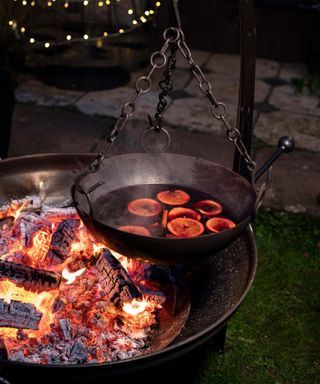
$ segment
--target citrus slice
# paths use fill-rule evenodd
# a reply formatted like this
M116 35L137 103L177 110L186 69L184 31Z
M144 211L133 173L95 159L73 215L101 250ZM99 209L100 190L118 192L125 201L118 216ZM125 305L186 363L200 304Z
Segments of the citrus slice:
M138 226L133 225L129 226L121 226L118 228L119 230L135 234L140 235L151 237L151 235L149 231L145 228L141 226Z
M206 225L207 229L215 233L230 229L235 227L235 223L232 220L220 217L216 217L209 219L206 223Z
M213 200L201 200L194 204L194 208L198 211L203 215L208 216L214 216L220 214L222 211L222 206L217 202Z
M178 190L171 190L163 191L157 194L157 196L158 200L165 204L170 205L182 205L187 203L190 199L190 198L189 194L181 190L177 189Z
M182 217L189 218L200 221L201 220L201 216L199 213L192 209L183 207L175 207L170 210L168 214L168 220L170 221L174 219Z
M131 201L128 205L128 210L133 214L140 216L149 217L158 215L162 210L162 206L155 200L147 198L140 198L142 199L138 199Z
M168 223L167 227L170 232L174 235L178 237L183 238L196 237L200 235L204 232L204 227L202 223L196 220L189 218L176 218Z

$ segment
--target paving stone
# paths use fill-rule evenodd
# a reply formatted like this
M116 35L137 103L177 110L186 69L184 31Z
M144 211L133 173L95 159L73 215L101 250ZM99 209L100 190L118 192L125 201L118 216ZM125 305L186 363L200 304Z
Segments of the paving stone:
M299 212L313 215L320 216L320 205L317 201L317 197L320 192L320 184L319 180L320 170L320 155L310 153L303 151L294 151L288 154L284 154L273 166L271 182L271 186L264 198L263 205L269 207L292 212ZM270 148L265 148L260 150L256 157L257 165L261 164L270 157L274 150Z
M26 79L19 83L18 87L15 92L15 96L17 101L23 103L33 103L37 105L55 107L64 107L73 105L78 99L84 95L84 92L78 91L70 91L59 89L55 87L46 85L39 81L35 79Z
M256 123L254 132L255 136L269 144L275 145L280 137L284 135L292 136L295 140L297 148L320 152L320 137L319 133L320 127L320 117L309 116L305 114L296 114L283 111L276 111L266 114L260 114Z
M256 61L256 77L259 78L268 78L277 77L280 68L280 64L277 62L272 60L261 58L257 58Z
M135 90L131 87L120 87L115 90L102 91L96 92L90 92L80 99L75 105L81 112L90 115L110 116L116 118L120 117L121 108L125 103L130 101L135 92ZM159 93L155 91L150 91L150 92L141 96L138 102L135 112L135 117L146 121L146 116L148 113L152 115L155 113L158 100Z
M283 86L275 87L272 92L269 101L269 103L280 109L293 112L295 113L298 112L310 114L320 116L319 96L311 94L310 93L306 86L302 93L297 93L292 85L284 85Z
M307 73L307 69L306 65L299 63L284 63L281 65L281 69L279 75L280 78L286 80L290 82L291 79L296 78L301 79L306 77Z

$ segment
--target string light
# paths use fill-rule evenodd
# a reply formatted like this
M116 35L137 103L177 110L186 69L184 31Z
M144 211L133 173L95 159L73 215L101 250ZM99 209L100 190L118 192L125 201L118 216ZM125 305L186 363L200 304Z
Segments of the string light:
M128 33L141 23L146 23L149 17L155 14L154 9L147 9L140 17L132 7L127 10L128 15L140 18L126 21L132 24L131 28L129 25L118 27L117 31L110 32L105 31L100 34L102 35L90 36L87 33L78 37L77 36L65 35L65 39L61 41L45 41L37 40L34 33L30 34L30 29L23 25L19 25L17 21L13 20L9 20L8 23L11 28L15 33L17 38L21 32L20 38L25 34L26 41L35 46L48 48L65 44L79 42L85 40L95 41L97 46L102 44L102 39L114 37L120 34ZM62 0L62 5L65 9L69 8L71 2L76 3L82 3L84 7L90 5L101 7L105 4L109 6L112 2L109 0ZM44 4L36 1L37 0L21 0L22 6L30 5L34 7L37 5L42 7L46 5L49 7L58 6L61 1L53 0L44 0ZM159 7L162 5L159 1L154 2L154 6ZM120 2L120 0L111 0L114 2ZM12 0L13 2L17 2L17 0ZM26 32L28 28L28 33Z

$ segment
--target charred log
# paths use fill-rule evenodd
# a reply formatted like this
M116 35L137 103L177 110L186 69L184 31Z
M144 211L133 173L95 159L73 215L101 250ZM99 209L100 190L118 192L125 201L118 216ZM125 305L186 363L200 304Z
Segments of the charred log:
M70 248L73 241L77 241L79 240L76 234L76 230L77 230L80 224L80 220L68 219L61 222L52 237L50 249L47 254L45 259L45 263L49 265L53 265L62 264L70 255Z
M37 311L36 307L32 304L26 303L22 303L18 301L12 300L9 304L4 301L4 299L0 299L0 327L20 328L27 329L37 330L40 321L42 317L42 312Z
M60 285L62 279L60 275L54 272L34 268L20 264L2 260L0 260L0 278L5 278L15 282L17 285L22 286L26 289L34 292L39 291L44 291L58 289Z
M134 299L141 299L142 295L141 293L132 280L127 272L123 267L119 261L114 257L108 249L103 249L96 263L96 267L100 274L99 282L104 288L107 292L110 300L115 306L120 307L125 303L130 303Z

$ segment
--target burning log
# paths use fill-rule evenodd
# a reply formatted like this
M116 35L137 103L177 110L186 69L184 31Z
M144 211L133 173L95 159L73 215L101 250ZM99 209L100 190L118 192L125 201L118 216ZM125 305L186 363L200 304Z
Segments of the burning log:
M70 255L70 248L73 241L79 241L79 240L76 234L76 231L80 225L80 220L71 219L67 219L62 221L59 225L55 233L53 234L51 242L51 248L48 252L45 259L45 263L49 265L53 265L62 264Z
M60 285L62 279L60 275L54 272L48 271L27 266L3 260L0 260L0 278L5 278L15 282L18 285L23 286L27 290L34 291L44 291L58 289Z
M18 301L13 300L9 303L5 303L4 299L0 299L0 327L21 328L28 329L37 330L40 321L42 317L42 312L37 311L36 307L32 304L26 303L22 303Z
M96 263L96 267L100 273L100 277L99 282L104 287L108 294L110 300L114 305L118 307L122 307L126 303L130 303L134 299L142 299L142 295L141 293L132 280L127 272L123 267L119 261L114 257L108 249L102 249L100 256Z
M89 354L87 349L81 342L77 341L73 346L70 353L70 361L73 363L84 363L87 359Z
M69 319L60 319L59 322L61 330L63 335L63 339L67 341L71 340L72 338L72 329L71 324Z

